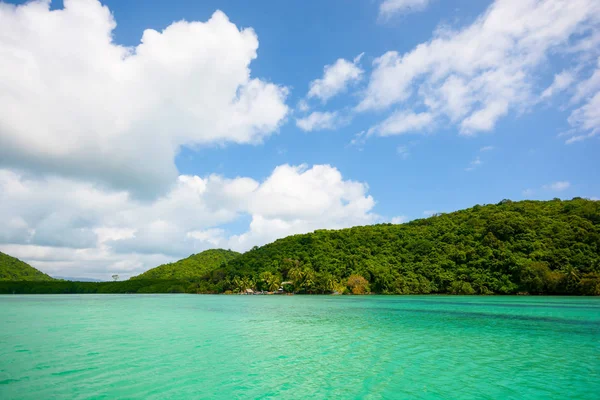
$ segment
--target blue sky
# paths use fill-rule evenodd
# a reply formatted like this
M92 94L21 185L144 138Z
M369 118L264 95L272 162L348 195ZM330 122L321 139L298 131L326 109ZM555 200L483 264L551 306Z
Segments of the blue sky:
M212 247L229 247L242 251L292 233L390 221L399 222L504 199L599 198L598 161L600 118L600 5L594 0L498 1L389 0L357 1L264 1L251 4L240 1L119 1L73 0L65 2L0 2L0 49L8 60L0 70L6 95L0 98L5 123L0 125L0 216L11 222L0 233L0 250L13 254L52 274L104 278L113 273L131 276L159 263Z
M192 150L184 149L176 161L181 173L205 175L216 171L228 176L251 176L258 180L267 177L276 164L332 164L345 176L369 183L370 193L377 199L377 212L391 217L400 214L419 219L425 210L450 211L482 203L496 202L504 198L519 199L530 198L543 199L578 196L595 197L599 192L597 145L566 146L557 135L568 128L568 111L560 111L561 99L525 111L525 116L513 111L490 132L471 138L460 137L455 127L438 127L427 136L411 135L370 140L360 149L348 145L356 133L367 129L381 118L378 114L360 116L347 126L320 132L304 132L296 127L292 120L261 145L213 147ZM389 50L408 52L417 45L430 39L433 31L442 23L458 28L470 24L491 5L492 1L432 1L426 11L394 16L381 22L377 1L355 2L351 5L342 0L322 2L290 1L269 1L250 7L240 1L183 1L170 5L152 2L142 10L131 2L105 1L120 22L115 31L116 41L135 46L144 28L163 29L176 19L205 21L218 9L223 10L237 26L254 28L259 38L258 58L251 66L254 75L292 87L288 103L294 105L306 95L309 82L322 76L324 66L332 64L339 58L351 59L364 52L362 63L367 71L373 59ZM358 94L350 91L334 99L323 108L315 101L315 110L327 111L356 105ZM558 56L555 68L540 67L537 85L543 89L551 84L554 74L570 62ZM540 190L533 195L523 194L526 189L535 190L549 183L567 180L573 186L559 194ZM464 171L479 155L482 167L470 172ZM405 159L397 151L398 146L407 146L410 153ZM493 146L493 151L480 155L479 148Z

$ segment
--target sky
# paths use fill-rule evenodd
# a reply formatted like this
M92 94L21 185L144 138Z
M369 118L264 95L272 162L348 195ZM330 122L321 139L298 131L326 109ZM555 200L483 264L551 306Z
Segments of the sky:
M0 1L0 222L0 249L51 275L106 279L116 273L125 278L212 247L244 251L292 234L381 223L397 223L501 200L600 198L600 3L596 0L326 0L266 0L258 2L223 0L124 1L120 0Z

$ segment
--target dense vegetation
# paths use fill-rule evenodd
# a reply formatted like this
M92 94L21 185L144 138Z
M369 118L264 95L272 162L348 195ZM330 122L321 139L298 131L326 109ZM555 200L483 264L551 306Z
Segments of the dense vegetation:
M578 198L568 201L503 201L495 205L487 205L413 221L402 225L385 224L338 230L321 230L308 234L291 236L248 252L230 261L225 267L212 272L210 279L216 291L231 290L236 291L245 286L265 289L269 280L294 282L292 289L301 292L315 293L336 291L369 292L399 294L449 293L454 294L577 294L600 295L600 202Z
M288 291L303 293L347 293L420 294L437 293L460 294L567 294L600 295L600 202L576 198L569 201L503 201L495 205L486 205L414 221L401 225L384 224L339 230L319 230L312 233L287 237L240 255L223 250L204 252L181 261L156 268L125 282L86 283L80 282L6 282L0 283L0 293L140 293L177 292L200 293L240 292L248 288L273 291L282 286Z
M175 262L162 265L149 270L131 279L167 279L171 280L192 279L198 278L210 273L217 268L241 254L230 250L217 249L213 249L192 255L187 258Z
M32 267L28 264L16 258L10 256L4 253L0 252L0 281L52 281L53 278Z
M195 293L198 292L192 289L198 285L193 285L189 282L185 281L171 280L132 280L116 282L90 282L62 281L56 280L54 281L41 282L21 281L14 282L8 281L0 281L0 294L68 294L79 293L83 294L92 293L183 293L186 292Z

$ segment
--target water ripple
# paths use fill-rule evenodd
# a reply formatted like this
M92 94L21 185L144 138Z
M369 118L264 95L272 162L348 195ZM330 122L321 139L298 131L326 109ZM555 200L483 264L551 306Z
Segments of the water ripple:
M444 398L483 399L562 398L594 399L600 391L600 311L598 299L562 298L405 296L401 297L259 296L130 295L126 296L75 295L67 296L0 296L0 317L4 324L0 334L0 399L67 398L71 399L106 398L172 399L201 398L362 398L366 399L409 398L423 399Z

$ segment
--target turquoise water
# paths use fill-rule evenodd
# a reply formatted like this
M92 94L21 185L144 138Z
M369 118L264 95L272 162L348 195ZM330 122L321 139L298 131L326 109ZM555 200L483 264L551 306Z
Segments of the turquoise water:
M0 296L0 399L54 399L123 398L155 399L240 398L323 398L516 399L598 399L600 395L600 298L407 296L401 297L361 296L234 296L168 295L40 295L36 296Z

